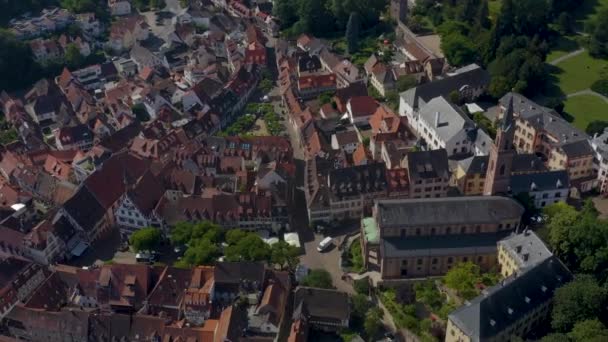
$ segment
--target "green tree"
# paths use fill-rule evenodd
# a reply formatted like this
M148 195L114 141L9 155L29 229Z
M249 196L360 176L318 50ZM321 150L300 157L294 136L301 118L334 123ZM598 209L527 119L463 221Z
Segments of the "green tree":
M23 42L16 40L12 33L6 30L0 29L0 76L0 89L10 91L19 89L28 86L40 76L41 72L40 68L34 63L31 50Z
M259 84L259 87L262 92L267 93L271 91L274 86L274 84L272 80L270 79L262 79Z
M186 245L190 242L192 235L192 231L194 226L192 223L183 221L184 222L179 222L171 229L170 236L170 240L173 245L178 246Z
M381 330L383 326L381 319L382 315L382 311L378 308L373 309L369 310L365 317L364 325L364 329L367 336L369 340L372 340Z
M441 48L450 64L456 66L463 66L475 62L477 55L476 47L470 39L458 33L453 33L446 36L442 37L441 44Z
M572 342L568 336L569 335L558 333L552 333L540 339L540 342Z
M352 302L353 312L355 316L360 317L365 317L365 315L373 306L373 305L369 300L367 296L363 294L358 293L352 297Z
M549 231L549 243L554 248L554 253L562 259L572 270L587 273L594 274L600 279L606 278L608 270L608 222L598 218L598 213L591 201L587 200L580 210L562 203L555 204L543 210L548 218L546 227Z
M255 233L246 232L243 234L239 234L237 241L234 235L230 238L231 242L229 241L229 246L225 248L225 252L226 260L231 261L266 261L270 260L271 252L269 245L267 244Z
M322 105L332 103L333 95L335 95L331 92L324 92L319 95L319 100Z
M139 230L133 233L129 238L129 242L135 251L152 251L157 249L162 239L162 234L160 230L156 228L151 227L147 227Z
M594 22L592 26L593 28L590 36L589 49L590 54L595 57L603 58L608 57L608 9L604 9L597 15Z
M471 262L457 263L452 269L450 269L443 279L446 286L458 292L459 295L466 299L473 299L477 294L475 286L480 276L480 270L479 266Z
M93 0L61 0L61 6L67 9L72 12L77 13L90 12L96 10L96 6Z
M199 265L207 265L211 264L216 261L219 256L219 249L216 244L207 239L200 239L191 241L189 246L184 255L180 263L191 267Z
M79 49L77 45L73 43L67 45L64 56L65 62L70 69L76 69L80 68L83 64L84 58L81 54Z
M415 76L411 75L403 75L398 78L396 84L398 93L399 92L403 92L407 90L416 86L417 84L417 80Z
M579 322L575 324L573 329L568 335L573 342L585 342L594 341L599 342L604 341L608 341L608 329L597 319L592 319Z
M299 258L300 250L296 247L289 244L284 241L279 241L271 246L271 259L270 257L272 263L279 266L281 270L285 270L294 271L299 263Z
M301 280L301 285L309 287L321 288L328 289L332 289L334 288L332 279L331 274L327 271L323 269L314 269L309 272L309 274Z
M564 35L571 34L573 30L574 22L571 14L567 12L562 12L559 16L557 20L557 27L560 33Z
M426 305L433 310L437 310L441 307L442 303L442 298L440 294L435 285L434 281L429 279L425 281L416 283L414 287L415 290L416 300Z
M585 131L588 135L593 136L596 134L602 134L604 131L608 126L608 121L598 120L594 120L589 123L586 128Z
M358 44L360 32L360 19L358 13L352 12L349 17L349 19L346 28L345 36L347 44L347 52L350 54L354 54L358 49Z
M560 332L568 332L574 327L576 323L586 320L596 318L601 311L606 302L607 296L606 289L602 288L592 276L588 275L579 275L573 281L557 289L555 293L552 315L552 320L551 324L554 329Z

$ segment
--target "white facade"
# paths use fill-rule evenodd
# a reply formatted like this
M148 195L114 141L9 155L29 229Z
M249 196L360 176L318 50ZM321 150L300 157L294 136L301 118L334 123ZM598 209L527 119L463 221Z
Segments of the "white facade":
M565 202L568 197L569 192L569 188L562 188L558 189L555 189L540 191L531 190L529 193L530 198L534 200L534 204L536 208L543 208L549 205L560 202Z
M115 215L117 224L121 227L121 232L128 235L139 229L155 225L159 227L159 222L153 215L149 216L143 214L125 194L119 202L117 209L115 209L114 214Z

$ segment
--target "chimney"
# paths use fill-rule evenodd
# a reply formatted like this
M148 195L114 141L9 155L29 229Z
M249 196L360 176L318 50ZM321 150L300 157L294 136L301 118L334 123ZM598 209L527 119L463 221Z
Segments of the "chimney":
M529 253L525 253L523 256L524 263L525 261L526 263L529 259Z
M435 127L439 127L440 112L439 114L438 110L435 114Z
M522 249L522 247L523 246L519 245L517 246L516 247L516 253L519 253L517 254L521 253Z

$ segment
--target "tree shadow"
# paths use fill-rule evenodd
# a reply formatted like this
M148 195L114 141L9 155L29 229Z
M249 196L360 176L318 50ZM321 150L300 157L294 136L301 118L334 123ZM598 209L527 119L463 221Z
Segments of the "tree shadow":
M564 72L562 69L554 65L546 64L545 69L546 67L547 77L543 93L544 96L550 98L557 98L562 99L566 97L566 95L560 87L559 84L559 80L558 75Z

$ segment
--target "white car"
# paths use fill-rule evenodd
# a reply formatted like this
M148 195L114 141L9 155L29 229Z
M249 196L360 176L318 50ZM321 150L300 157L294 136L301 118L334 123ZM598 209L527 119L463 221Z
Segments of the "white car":
M318 252L324 252L328 247L332 245L333 241L334 240L330 237L327 237L321 241L318 246L317 249Z

